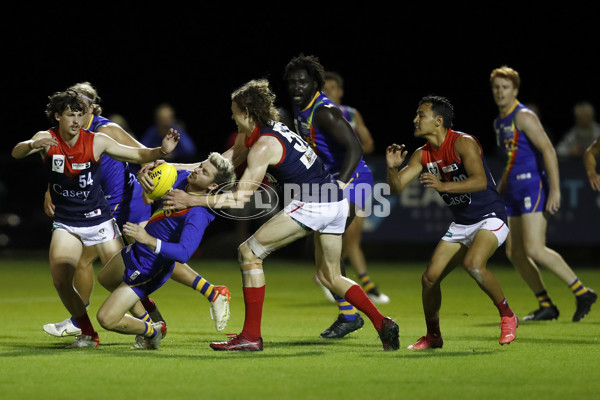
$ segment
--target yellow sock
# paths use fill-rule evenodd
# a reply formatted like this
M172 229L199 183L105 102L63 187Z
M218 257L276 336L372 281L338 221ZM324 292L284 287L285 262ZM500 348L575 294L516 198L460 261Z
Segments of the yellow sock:
M587 288L583 285L579 279L580 278L576 278L576 280L571 284L569 286L572 291L576 297L581 295L587 293Z

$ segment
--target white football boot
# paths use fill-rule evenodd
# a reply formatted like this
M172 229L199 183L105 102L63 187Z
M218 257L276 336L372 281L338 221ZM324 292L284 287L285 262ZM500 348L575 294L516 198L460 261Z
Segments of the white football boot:
M43 330L48 334L57 337L73 336L81 334L81 329L75 326L72 321L71 318L67 318L67 319L63 321L58 323L50 324L43 325Z
M215 290L218 294L211 303L210 312L211 318L214 320L216 329L219 332L225 328L230 317L230 310L229 306L230 296L230 292L227 286L215 286Z

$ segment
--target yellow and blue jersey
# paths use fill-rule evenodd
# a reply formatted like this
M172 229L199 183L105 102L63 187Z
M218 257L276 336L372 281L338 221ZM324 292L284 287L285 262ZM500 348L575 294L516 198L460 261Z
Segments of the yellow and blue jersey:
M318 92L314 97L307 107L302 110L294 109L294 119L295 129L310 146L314 149L315 153L319 156L335 178L339 176L345 158L346 150L334 137L321 131L314 125L313 120L314 114L319 107L335 107L340 109L344 117L355 130L355 124L353 115L348 107L340 108L322 92ZM347 184L345 195L350 201L361 208L365 208L366 198L371 194L373 183L373 177L371 171L365 162L363 157L361 157Z
M547 196L549 186L542 155L525 133L516 126L515 118L517 113L528 108L516 100L515 103L505 115L499 115L493 122L499 148L505 155L507 160L504 173L504 200L509 216L517 216L526 213L543 211Z
M137 223L147 220L150 216L151 210L151 206L145 203L142 196L143 190L135 175L139 169L139 166L116 160L105 154L101 158L102 173L100 182L111 211L120 229L122 229L123 224L128 221ZM101 127L113 122L105 117L95 115L85 129L95 132Z
M150 247L136 242L121 251L126 267L123 279L141 297L147 296L165 283L169 278L176 262L185 263L190 259L200 244L206 229L215 217L206 207L194 207L174 212L166 211L160 206L153 214L145 228L149 235L153 236L161 241L160 251L157 255ZM174 188L185 190L187 183L187 177L191 171L179 171Z

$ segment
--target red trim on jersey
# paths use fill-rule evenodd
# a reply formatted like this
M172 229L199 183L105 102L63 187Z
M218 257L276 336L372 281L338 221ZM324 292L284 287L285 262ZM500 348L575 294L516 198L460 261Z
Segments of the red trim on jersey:
M260 129L261 125L257 125L254 129L250 137L246 136L244 139L244 142L247 148L251 148L258 140L261 136L271 136L276 138L280 143L282 147L282 152L283 152L282 156L278 162L273 166L278 166L284 161L286 154L286 148L284 144L281 139L276 134L267 133L261 134Z
M158 221L168 218L177 217L183 215L191 210L189 208L182 210L174 212L165 211L161 208L154 213L149 220L148 223L152 223Z
M247 148L251 148L256 142L260 137L260 125L256 125L253 131L249 137L246 135L244 139L244 143Z

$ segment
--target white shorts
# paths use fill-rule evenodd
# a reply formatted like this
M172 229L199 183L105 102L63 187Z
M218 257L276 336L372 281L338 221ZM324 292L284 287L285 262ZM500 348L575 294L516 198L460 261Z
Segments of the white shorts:
M346 221L349 214L349 204L346 198L338 202L320 203L304 202L297 200L293 200L284 208L284 212L296 221L310 229L316 231L323 233L342 234L345 230Z
M494 233L498 241L498 247L503 244L507 237L509 232L509 229L506 223L502 220L498 218L487 218L475 224L467 225L457 224L452 222L447 232L442 239L442 240L455 243L460 243L470 247L473 241L475 236L480 229L485 229Z
M62 229L78 237L82 242L84 246L91 246L102 243L107 242L116 238L121 237L121 233L114 218L110 220L95 226L85 227L74 227L58 222L54 222L52 229Z

